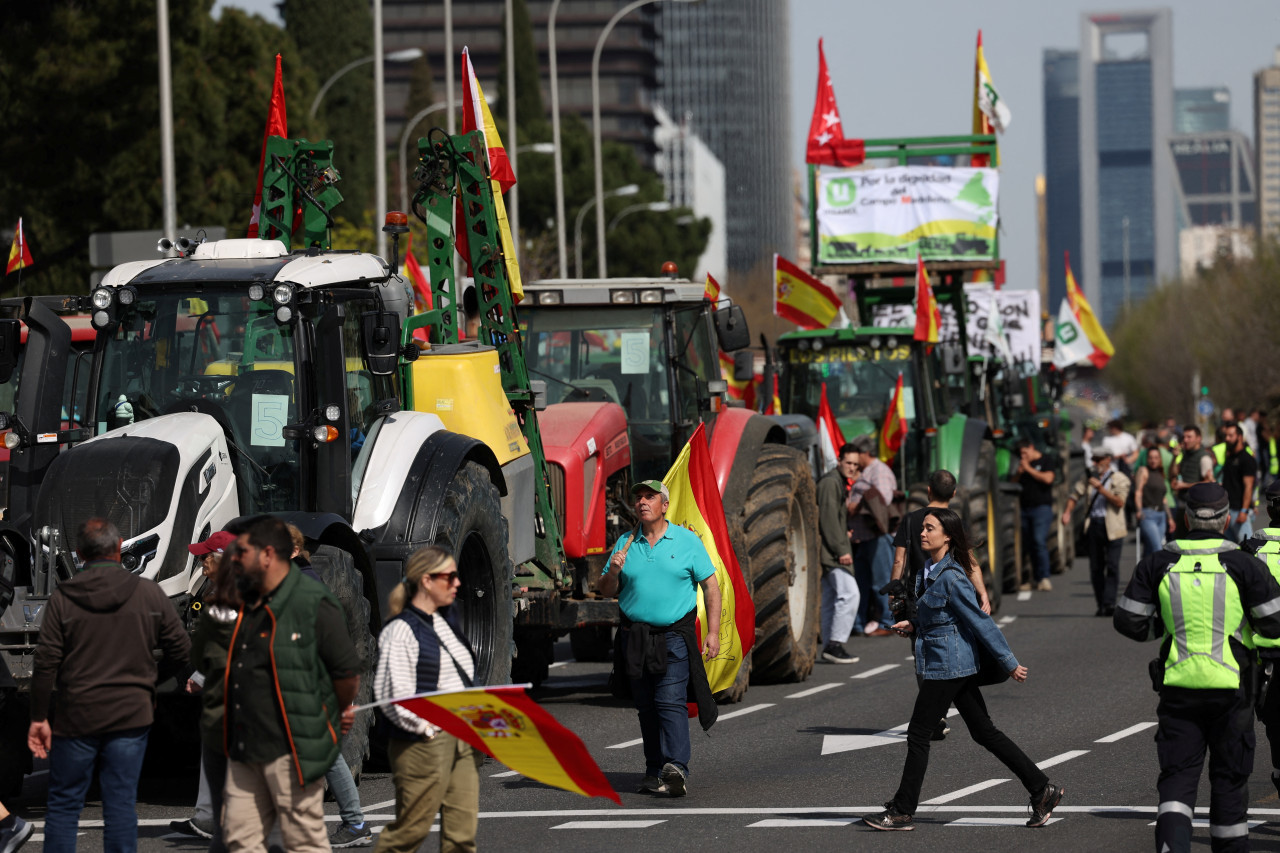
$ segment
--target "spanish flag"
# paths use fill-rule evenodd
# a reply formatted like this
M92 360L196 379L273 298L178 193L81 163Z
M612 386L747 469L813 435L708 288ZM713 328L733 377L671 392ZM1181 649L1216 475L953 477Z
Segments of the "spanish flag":
M722 378L728 383L728 395L731 399L742 402L747 409L755 410L757 397L756 386L757 373L751 380L738 381L734 377L734 358L721 350L719 356Z
M904 387L903 374L900 370L883 426L880 432L879 449L879 459L887 464L891 464L904 441L907 430L907 418L903 393Z
M704 425L700 423L662 481L671 493L667 521L684 527L697 535L708 552L722 597L719 631L720 647L718 655L704 664L711 690L715 692L727 689L733 685L741 666L752 647L755 635L755 607L729 537L723 505L710 459ZM699 647L708 622L700 586L698 596L698 625Z
M981 30L978 30L974 80L973 134L994 135L997 131L1004 132L1011 121L1011 112L1006 104L1001 98L993 83L990 71L985 59ZM988 154L976 154L971 157L971 167L987 167L1000 164L997 150L996 162L992 164Z
M778 415L782 414L782 406L780 401L778 377L776 371L772 378L772 395L764 414L769 415Z
M516 183L516 179L469 56L469 49L464 47L462 53L462 84L463 88L462 129L463 135L480 129L485 137L486 155L493 193L501 253L505 263L513 298L518 303L524 296L515 247L502 195ZM465 263L468 274L473 274L461 199L460 195L455 211L455 240L457 249Z
M1114 354L1114 348L1083 293L1076 283L1069 262L1069 252L1064 252L1064 261L1066 265L1066 276L1067 298L1080 326L1093 347L1093 353L1088 357L1095 367L1102 369Z
M779 255L774 254L774 315L807 329L825 329L836 318L841 307L840 299L828 286Z
M414 289L416 306L418 311L431 311L433 306L433 294L428 281L418 261L412 253L412 234L408 234L406 242L404 269L404 275L411 283Z
M706 281L703 298L714 303L718 300L721 289L719 282L708 272L706 275Z
M430 693L359 706L357 711L388 704L398 705L530 779L588 797L601 796L621 805L621 801L578 737L527 696L525 685L502 686Z
M935 345L939 341L941 320L941 311L932 290L921 254L918 251L917 260L916 289L916 321L913 339Z
M824 473L834 467L839 460L840 450L846 442L840 427L829 404L826 383L822 382L821 391L816 421L819 449L823 462L822 469Z
M275 73L269 105L269 109L262 142L259 171L254 191L254 200L251 217L246 235L249 239L259 237L259 225L262 203L262 182L267 152L268 139L272 136L287 138L287 114L282 79L282 57L278 53L275 58Z
M15 232L6 267L6 275L18 270L32 266L34 262L24 233L22 219L20 216Z

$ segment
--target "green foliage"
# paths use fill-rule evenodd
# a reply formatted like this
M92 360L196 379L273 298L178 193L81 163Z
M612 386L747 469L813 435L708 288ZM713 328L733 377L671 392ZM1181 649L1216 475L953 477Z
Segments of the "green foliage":
M513 31L515 47L516 120L518 127L530 122L544 121L546 115L541 96L538 60L526 0L513 0ZM503 47L499 69L497 97L491 106L495 114L507 117L507 53L504 20Z
M1202 384L1213 388L1213 397L1218 406L1263 407L1274 417L1280 407L1280 384L1273 366L1280 361L1280 344L1273 333L1280 325L1280 303L1275 296L1275 283L1280 277L1280 243L1263 243L1255 260L1233 261L1225 259L1191 279L1170 283L1155 290L1119 323L1112 338L1117 352L1103 374L1111 384L1124 393L1131 416L1140 421L1167 417L1190 418L1194 410L1192 376L1198 368Z
M11 228L22 215L36 264L23 273L23 293L86 292L89 278L88 235L100 231L161 229L163 197L160 163L158 56L155 4L149 0L106 0L89 4L67 0L9 5L0 36L0 163L0 227ZM170 0L178 224L225 225L232 236L242 235L249 219L276 53L283 53L287 103L307 103L315 90L314 78L302 65L295 47L283 30L259 18L228 7L216 22L210 15L212 0Z

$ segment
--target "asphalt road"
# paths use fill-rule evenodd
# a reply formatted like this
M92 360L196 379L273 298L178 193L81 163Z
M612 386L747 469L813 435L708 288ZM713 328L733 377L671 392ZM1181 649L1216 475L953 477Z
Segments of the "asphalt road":
M860 815L879 810L897 787L905 751L903 735L916 690L906 641L895 637L857 639L850 642L860 661L852 665L820 664L806 683L752 687L741 705L722 708L721 720L706 737L694 723L690 795L680 800L633 793L644 771L634 710L610 698L605 687L606 665L570 662L567 642L557 648L560 658L538 698L558 719L578 733L624 802L622 809L603 799L588 800L532 782L489 760L482 768L480 848L492 850L557 851L692 849L774 852L784 846L816 851L856 849L1049 850L1147 851L1153 848L1157 766L1153 741L1156 699L1145 672L1157 646L1135 643L1114 632L1108 619L1097 618L1084 560L1069 573L1054 577L1054 591L1006 598L997 618L1020 661L1030 669L1029 682L988 688L984 694L993 719L1068 792L1049 826L1026 829L1027 794L1007 770L969 738L957 716L947 740L934 744L914 832L880 833L859 823ZM196 785L191 773L148 773L140 788L141 851L200 850L204 843L171 833L168 821L189 816ZM1249 788L1252 849L1280 851L1280 801L1272 784L1265 736L1258 726L1259 756ZM378 829L393 817L390 775L371 773L360 784L367 819ZM8 805L32 821L42 817L46 777L28 777L23 800ZM101 850L101 809L93 802L84 812L80 850ZM1196 849L1208 849L1208 779L1200 787ZM326 808L335 827L338 819L332 802ZM1124 578L1134 562L1129 548ZM437 849L436 835L423 849Z

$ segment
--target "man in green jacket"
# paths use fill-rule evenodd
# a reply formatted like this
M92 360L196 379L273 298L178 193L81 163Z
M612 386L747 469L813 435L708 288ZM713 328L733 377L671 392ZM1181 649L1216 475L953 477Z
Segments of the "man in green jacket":
M860 601L859 588L854 578L852 548L849 533L849 517L845 502L849 492L849 484L856 478L858 453L852 444L845 444L840 448L838 464L818 481L817 490L819 511L820 557L823 572L821 617L822 659L830 663L845 664L855 663L860 659L848 652L845 645L852 631Z
M354 716L350 707L358 689L361 660L347 632L340 602L321 584L303 575L290 558L293 548L290 532L281 520L269 517L255 523L239 536L232 557L251 587L228 646L224 721L225 745L229 760L225 793L224 838L231 851L263 852L267 829L279 821L285 848L292 853L324 853L330 849L323 813L323 778L339 752L340 734L349 730Z

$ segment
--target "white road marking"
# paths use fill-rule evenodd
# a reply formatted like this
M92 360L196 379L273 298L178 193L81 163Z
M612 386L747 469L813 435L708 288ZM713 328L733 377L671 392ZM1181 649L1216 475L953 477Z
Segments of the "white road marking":
M1006 626L1010 624L1015 621L1018 617L1015 615L1007 615L998 619L998 624L1002 626Z
M1041 769L1045 769L1065 762L1080 756L1087 754L1090 750L1072 750L1037 763L1037 767Z
M828 683L813 687L797 693L788 695L784 698L793 699L803 698L837 687L842 686L842 683Z
M833 754L895 743L905 742L908 723L870 735L824 735L821 755ZM957 709L950 708L946 716L950 717L958 713Z
M1009 818L996 818L967 817L949 821L946 826L974 826L983 827L1006 826L1025 826L1026 819L1021 817ZM1043 825L1048 825L1060 821L1059 817L1052 817Z
M774 703L764 703L741 709L725 714L720 714L717 721L722 721L736 717L742 716L772 707L774 707Z
M914 661L915 658L914 655L910 655L905 658L905 660L910 661Z
M608 749L619 749L632 747L643 743L643 739L640 738L605 747Z
M1198 818L1192 820L1192 824L1193 828L1206 829L1210 828L1211 824L1209 818ZM1267 821L1247 821L1249 830L1253 830L1257 826L1263 825ZM1157 822L1152 820L1147 826L1156 826Z
M565 666L572 663L576 663L576 660L567 660L565 661L561 661L550 664L548 668L552 669Z
M1030 600L1032 596L1031 591L1026 590L1024 591L1019 591L1016 596L1016 600L1020 602L1024 602Z
M1112 743L1129 736L1143 731L1157 725L1157 722L1152 721L1137 724L1099 739L1094 742L1099 743Z
M665 820L605 820L601 821L572 821L551 827L553 829L639 829L646 828L666 822Z
M942 805L1012 780L1006 779L990 779L926 801L922 805Z
M520 775L519 771L507 771L503 772L497 773L490 775L490 778L500 778L516 776Z
M362 809L369 812L375 811L382 808L395 805L395 799L371 804L363 804Z
M780 828L813 827L846 826L855 823L854 819L796 819L776 818L763 820L750 824L746 828Z
M851 677L851 679L865 679L894 669L900 666L900 664L886 664L858 674Z

